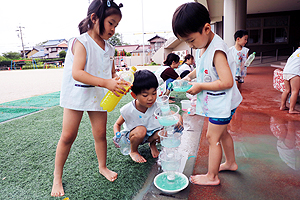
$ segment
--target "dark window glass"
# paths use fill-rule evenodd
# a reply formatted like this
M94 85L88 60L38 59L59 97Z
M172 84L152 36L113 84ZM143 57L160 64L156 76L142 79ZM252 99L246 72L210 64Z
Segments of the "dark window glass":
M268 29L264 29L263 32L263 44L270 44L274 43L275 39L274 40L275 36L275 28L272 28Z
M247 33L249 33L248 43L251 44L260 43L261 41L261 30L259 29L257 30L251 30Z

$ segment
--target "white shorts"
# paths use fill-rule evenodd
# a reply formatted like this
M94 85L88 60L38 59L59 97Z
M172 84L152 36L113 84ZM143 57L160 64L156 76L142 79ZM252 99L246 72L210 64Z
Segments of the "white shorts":
M283 75L283 79L287 81L288 81L294 77L298 75L293 74L285 73Z

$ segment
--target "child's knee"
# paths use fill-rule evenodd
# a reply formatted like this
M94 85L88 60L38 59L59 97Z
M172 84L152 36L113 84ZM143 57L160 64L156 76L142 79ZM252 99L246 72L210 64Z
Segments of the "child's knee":
M147 131L146 127L142 126L139 126L137 127L133 130L130 132L130 140L136 138L136 139L140 139L145 137L147 133Z
M206 138L210 146L211 145L219 145L220 139L221 138L215 137L214 136L210 134L206 134Z
M60 140L60 141L66 145L72 144L75 140L76 139L76 135L65 135L61 137Z

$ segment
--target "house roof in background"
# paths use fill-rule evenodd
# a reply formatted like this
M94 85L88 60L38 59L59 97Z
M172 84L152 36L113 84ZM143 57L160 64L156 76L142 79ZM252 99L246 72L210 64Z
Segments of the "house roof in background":
M58 47L68 47L68 44L64 43L60 44L59 43Z
M41 46L44 46L42 47L49 46L55 46L59 44L64 42L67 43L67 40L65 39L58 39L54 40L50 40Z
M168 41L166 39L157 35L152 38L148 40L150 42L155 39L161 39L165 41Z
M45 55L44 50L40 50L40 51L29 57L32 58L43 58Z
M127 52L131 52L129 53L133 52L133 51L138 49L140 45L125 45L121 46L115 46L115 49L117 49L117 51L122 51L123 49Z
M140 45L137 49L132 52L134 53L139 53L143 52L143 45ZM144 45L144 50L146 51L150 50L150 47L152 46L148 45Z
M33 49L35 49L39 51L44 50L44 47L42 46L34 46Z

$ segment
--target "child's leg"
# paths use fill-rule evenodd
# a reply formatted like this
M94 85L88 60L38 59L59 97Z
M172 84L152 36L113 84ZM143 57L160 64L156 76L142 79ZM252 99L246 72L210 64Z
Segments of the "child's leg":
M280 110L287 110L288 108L286 105L287 98L289 93L290 93L291 88L290 86L290 82L286 80L284 80L284 83L285 89L282 94L281 99L281 103Z
M295 111L295 107L299 93L300 85L300 76L296 76L290 79L291 91L290 104L289 113L294 114L299 114L300 112L296 110Z
M191 181L196 184L203 185L216 185L220 184L220 181L218 177L219 169L222 157L222 148L220 142L220 140L221 136L227 127L227 124L223 125L216 125L209 122L208 126L208 130L206 136L209 143L209 158L208 169L208 173L204 175L199 175L191 176Z
M156 146L156 142L160 140L160 138L158 134L159 131L157 131L151 136L150 136L148 140L150 143L151 155L152 153L153 158L157 158L159 154L159 152Z
M221 164L219 170L219 171L226 170L236 171L238 168L238 166L235 160L234 147L234 145L233 140L230 134L228 133L227 129L225 129L221 137L221 141L220 139L224 152L225 156L225 163Z
M88 112L91 123L93 136L94 136L95 144L95 149L98 161L99 168L99 172L104 176L110 181L113 181L117 179L117 173L112 171L108 169L106 165L107 153L107 147L106 132L107 112L91 111Z
M240 92L241 90L241 82L239 82L240 78L241 77L236 77L236 83L237 87L239 90Z
M63 168L69 153L71 147L77 135L78 129L82 116L83 112L81 111L76 111L64 108L63 120L63 124L61 136L57 146L56 152L55 163L54 175L53 184L51 195L52 196L63 196L64 194L64 190L62 184L62 180Z
M142 126L139 126L135 128L130 132L129 137L131 146L131 150L130 155L133 161L140 163L143 163L147 161L144 157L140 155L138 151L138 146L143 142L145 135L146 137L147 131L146 127Z

